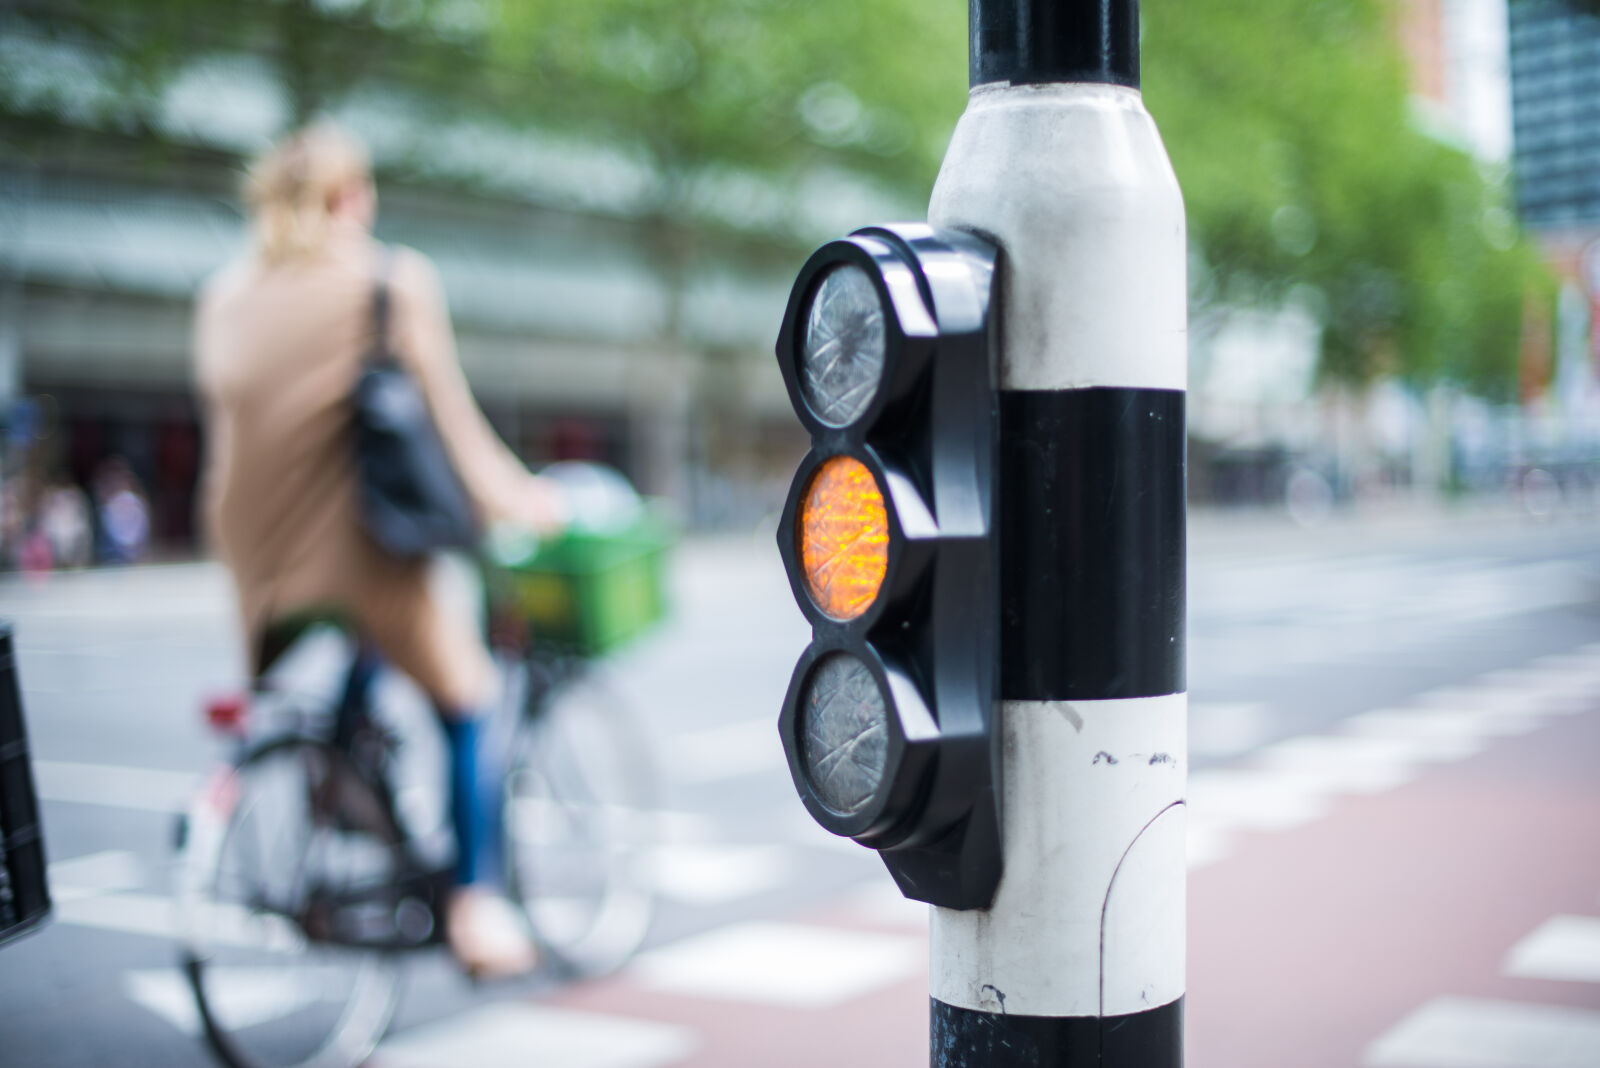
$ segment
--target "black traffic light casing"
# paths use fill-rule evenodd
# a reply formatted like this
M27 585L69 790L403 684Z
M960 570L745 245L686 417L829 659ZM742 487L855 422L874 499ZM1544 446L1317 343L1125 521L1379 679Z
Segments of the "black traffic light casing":
M780 731L795 785L807 809L824 828L878 850L904 895L957 910L988 906L1000 877L999 756L992 741L997 708L998 590L994 535L997 425L990 316L996 250L974 235L917 224L864 228L816 250L795 280L776 353L793 406L812 437L812 447L798 470L777 530L779 547L796 599L813 627L813 641L797 663L780 716ZM824 613L809 594L799 547L801 510L817 468L838 455L853 458L870 470L888 514L888 551L881 589L861 615L843 622ZM807 774L802 704L817 663L836 651L864 663L888 706L885 765L879 786L865 803L845 814L823 802ZM841 265L855 265L868 275L884 311L885 354L878 386L862 414L842 427L822 419L806 400L800 363L812 301L825 275Z

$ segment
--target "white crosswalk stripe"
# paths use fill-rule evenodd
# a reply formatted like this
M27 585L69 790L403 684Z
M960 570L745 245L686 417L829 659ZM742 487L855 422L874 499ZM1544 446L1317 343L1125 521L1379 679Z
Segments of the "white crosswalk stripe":
M122 892L77 898L69 897L56 903L53 917L56 923L171 940L176 940L180 935L177 910L172 899L161 895L133 892Z
M1570 1007L1446 996L1434 999L1406 1017L1369 1047L1364 1064L1373 1068L1589 1068L1600 1063L1600 1012ZM1512 946L1501 971L1510 978L1600 983L1600 916L1555 915Z
M1199 817L1220 822L1226 827L1262 831L1288 830L1320 818L1328 809L1328 798L1309 787L1300 776L1263 769L1244 768L1194 772L1189 778L1188 795L1190 808Z
M1211 561L1191 576L1190 601L1198 609L1191 620L1191 656L1240 677L1284 675L1315 664L1338 664L1404 654L1407 649L1483 623L1588 601L1590 569L1574 561L1513 561L1465 556L1439 560L1411 555L1346 557L1290 554L1267 560Z
M1272 725L1269 706L1258 702L1215 703L1191 701L1189 707L1189 745L1191 758L1222 758L1236 756L1254 749L1267 737Z
M1550 919L1512 948L1505 964L1504 973L1510 977L1600 983L1600 917L1559 915ZM1600 1058L1600 1047L1595 1051Z
M677 846L660 850L654 864L655 887L662 897L683 904L706 907L726 904L758 895L779 885L797 866L797 851L780 845L707 845Z
M930 905L904 897L889 880L875 880L865 885L851 898L850 907L853 916L866 923L924 933L928 929Z
M1363 1064L1371 1068L1594 1068L1600 1053L1600 1011L1476 998L1440 997L1412 1013L1368 1048Z
M135 890L143 885L144 870L136 855L127 850L107 850L49 864L48 875L52 898L58 905L64 902L122 891Z
M526 1068L532 1064L565 1068L658 1068L681 1061L695 1049L696 1041L692 1030L653 1021L507 1002L479 1007L446 1020L416 1028L385 1042L369 1062L372 1068Z
M144 874L134 855L125 851L107 851L51 865L51 881L56 923L165 939L178 938L178 914L172 897L143 891ZM798 845L701 843L697 844L663 844L650 867L657 892L663 899L691 907L712 908L755 897L778 886L803 864L804 850Z
M1591 708L1600 696L1600 642L1569 653L1543 657L1522 668L1489 672L1466 685L1454 685L1417 695L1404 707L1377 709L1347 718L1330 734L1293 738L1261 748L1242 764L1190 773L1190 868L1197 868L1226 857L1238 831L1286 831L1323 817L1343 795L1380 793L1405 785L1429 766L1473 757L1501 739L1536 729L1556 717Z
M316 987L306 985L307 969L233 968L212 970L208 976L208 1001L228 1029L249 1028L291 1015L317 1000ZM191 985L177 969L142 969L129 971L123 974L123 987L129 998L189 1036L201 1035L202 1024Z
M179 812L198 786L201 777L193 773L120 766L47 760L35 760L34 765L37 793L42 801L76 803L166 813Z
M664 739L661 766L674 782L686 784L701 784L719 782L742 776L775 772L782 773L786 764L774 715L750 720L742 720Z
M1262 767L1291 776L1302 789L1331 794L1362 794L1379 793L1402 785L1412 779L1422 761L1415 746L1406 740L1334 736L1305 736L1274 744L1257 754L1256 763Z
M774 922L751 921L722 927L643 954L627 968L626 976L636 985L661 992L726 1001L814 1009L837 1005L913 975L926 966L926 947L920 938Z

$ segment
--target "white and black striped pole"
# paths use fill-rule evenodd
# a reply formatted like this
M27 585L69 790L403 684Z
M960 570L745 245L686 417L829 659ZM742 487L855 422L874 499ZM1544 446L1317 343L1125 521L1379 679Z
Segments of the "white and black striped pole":
M1186 248L1184 208L1175 175L1139 91L1137 0L971 0L971 94L932 194L930 224L980 234L999 246L999 514L1003 872L991 908L932 911L931 1062L937 1068L1008 1068L1024 1065L1172 1068L1181 1064L1185 981L1185 516Z

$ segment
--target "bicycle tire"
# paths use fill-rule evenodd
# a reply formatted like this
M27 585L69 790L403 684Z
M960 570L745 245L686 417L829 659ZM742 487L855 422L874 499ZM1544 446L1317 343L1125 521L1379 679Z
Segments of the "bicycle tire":
M504 839L507 885L525 914L546 959L569 974L589 976L610 972L627 960L645 939L656 909L653 864L658 841L658 779L652 754L629 707L595 669L586 666L566 678L544 700L535 694L518 729L504 783Z
M366 1060L386 1032L398 1004L401 976L397 950L323 941L309 935L312 908L305 905L306 885L319 885L342 862L360 884L377 888L379 909L385 886L396 887L405 863L401 833L382 799L337 748L313 738L291 737L270 741L250 751L190 808L178 871L183 969L191 985L202 1033L216 1056L231 1068L350 1068ZM267 822L275 820L287 838L262 838ZM256 853L254 871L245 870L251 850Z

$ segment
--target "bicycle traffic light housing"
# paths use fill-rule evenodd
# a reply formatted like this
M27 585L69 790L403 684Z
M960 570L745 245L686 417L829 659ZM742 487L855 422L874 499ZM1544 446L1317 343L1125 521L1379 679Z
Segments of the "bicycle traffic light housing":
M813 442L797 473L780 520L778 544L797 601L813 627L813 641L797 663L780 715L780 731L794 782L807 809L824 828L879 851L904 895L952 909L984 908L992 899L1001 871L998 756L991 741L996 699L998 589L994 531L996 412L989 313L996 249L972 234L914 223L866 228L823 246L804 265L793 287L776 351L792 404Z

